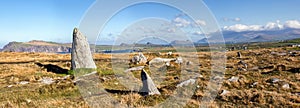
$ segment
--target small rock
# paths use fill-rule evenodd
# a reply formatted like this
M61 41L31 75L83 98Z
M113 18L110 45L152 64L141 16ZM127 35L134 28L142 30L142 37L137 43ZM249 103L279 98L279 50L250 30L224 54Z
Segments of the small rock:
M140 70L144 69L145 66L137 66L139 67L135 67L125 70L124 72L126 73L134 71L142 71Z
M143 55L144 54L140 52L139 55L134 56L131 60L131 63L138 64L142 63L146 63L147 62L147 58Z
M229 80L228 78L228 81L233 82L237 82L239 79L239 77L232 76Z
M168 52L167 55L170 56L172 55L172 52Z
M180 64L184 63L183 62L183 59L180 57L179 57L175 59L175 63Z
M42 78L41 83L44 84L49 85L55 82L52 78L46 77L47 78Z
M280 81L280 79L276 78L272 78L268 80L267 81L267 82L272 83L276 83Z
M230 93L230 92L226 90L222 90L222 94L221 92L220 96L223 96L229 93Z
M188 65L193 65L193 62L189 61L185 64Z
M191 79L184 81L177 85L176 87L180 87L187 86L191 84L195 84L196 80L197 79Z
M282 88L287 89L291 88L290 87L290 85L289 84L286 84L282 85Z
M237 63L243 65L246 70L248 68L247 64L243 61L242 60Z
M26 102L29 103L32 101L30 99L26 99Z
M14 86L13 85L9 85L6 87L10 88Z
M29 82L27 81L22 81L18 83L22 85L29 84Z
M258 82L255 82L249 86L252 87L252 88L257 86L258 84Z

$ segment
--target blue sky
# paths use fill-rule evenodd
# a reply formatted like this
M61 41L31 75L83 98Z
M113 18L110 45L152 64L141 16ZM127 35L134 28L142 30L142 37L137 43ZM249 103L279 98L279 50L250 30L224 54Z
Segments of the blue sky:
M72 38L72 28L79 26L81 20L85 13L96 0L2 0L0 3L0 38L0 49L4 45L11 41L19 41L24 42L32 40L42 40L59 42L70 43ZM238 31L247 30L256 30L269 27L268 24L270 25L294 27L298 28L300 19L300 13L299 0L243 0L204 0L204 1L208 7L215 16L221 29ZM103 39L114 39L111 37L116 37L121 34L123 30L135 21L145 18L150 17L164 18L173 22L179 26L183 26L182 24L189 23L188 18L184 16L177 16L182 13L178 10L162 5L153 5L145 4L131 7L125 9L120 12L107 24L106 28L101 35Z

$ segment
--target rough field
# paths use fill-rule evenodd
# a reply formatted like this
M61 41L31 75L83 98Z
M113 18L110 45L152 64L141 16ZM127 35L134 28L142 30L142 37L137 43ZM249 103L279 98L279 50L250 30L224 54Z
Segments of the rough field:
M217 95L214 101L209 104L210 107L300 107L300 53L299 49L288 48L277 48L261 49L240 51L242 56L240 57L237 56L237 51L226 52L227 59L225 77L219 79L222 85L221 89L215 92ZM0 107L68 107L89 107L88 103L85 101L76 85L73 78L65 74L56 74L40 67L34 63L50 64L58 66L65 69L70 69L70 54L27 53L4 52L0 54ZM108 54L96 54L94 57L98 68L99 79L102 86L110 93L107 93L119 103L124 104L128 107L141 107L154 106L163 102L173 94L178 94L175 90L177 84L187 79L180 76L189 76L186 68L183 68L178 64L171 62L171 65L166 68L167 71L165 75L161 75L154 72L149 68L146 68L162 94L144 97L135 92L140 86L130 89L121 84L125 83L120 81L118 76L126 74L123 69L117 68L126 65L130 67L149 65L145 64L128 64L129 59L136 54L131 54L127 57L123 54L114 55ZM191 98L187 102L186 107L199 107L206 88L210 79L218 79L211 76L210 52L197 52L198 58L189 57L191 62L200 62L197 66L197 70L192 69L193 73L197 73L198 77L196 81L197 87ZM143 53L150 60L156 57L169 58L175 58L179 56L176 53L168 57L165 52L160 55L155 53ZM141 85L139 71L133 71L132 74L136 79L137 85ZM112 103L107 107L113 107ZM182 65L186 65L185 61Z

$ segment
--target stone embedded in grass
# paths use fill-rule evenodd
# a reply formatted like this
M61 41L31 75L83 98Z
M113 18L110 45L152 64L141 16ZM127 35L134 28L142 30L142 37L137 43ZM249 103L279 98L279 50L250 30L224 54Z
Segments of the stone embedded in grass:
M239 79L239 77L232 76L229 80L228 78L228 81L233 82L237 82Z
M18 83L21 85L29 84L29 82L27 81L22 81Z
M175 59L175 63L180 64L184 63L183 62L183 59L180 57L179 57Z
M135 56L131 59L131 63L138 64L142 63L146 63L147 62L147 58L143 55L144 54L140 52L139 54Z
M75 28L73 32L73 36L72 51L71 56L72 54L72 65L71 69L74 70L78 68L93 68L93 69L97 68L90 50L91 50L88 42L86 37L76 28Z
M289 87L291 86L287 83L285 84L284 85L283 83L282 88L287 89L291 88Z
M255 82L249 86L252 87L252 88L257 86L258 84L258 82Z
M141 77L143 85L142 89L140 91L141 95L145 96L150 95L159 94L160 96L160 93L157 88L152 79L151 78L144 69L143 69L141 73Z
M44 78L42 78L41 83L44 84L49 85L55 82L52 78L46 77Z
M229 93L231 93L227 90L222 90L221 94L219 95L222 96L223 96Z
M248 66L245 62L241 60L242 61L240 61L237 63L243 65L246 70L248 67Z
M137 67L133 67L124 71L124 72L129 73L127 72L138 71L142 71L140 70L144 69L145 66L139 66Z
M269 83L276 83L280 81L280 79L276 78L272 78L266 81Z
M196 80L197 79L190 79L185 81L184 81L177 85L176 87L181 87L190 85L195 84Z

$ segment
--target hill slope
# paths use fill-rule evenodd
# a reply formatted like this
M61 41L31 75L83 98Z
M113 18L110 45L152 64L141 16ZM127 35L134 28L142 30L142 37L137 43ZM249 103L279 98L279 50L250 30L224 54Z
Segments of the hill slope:
M36 40L32 40L34 41L26 42L11 42L8 44L4 46L2 50L0 50L2 52L45 52L49 53L66 52L70 52L71 50L71 44L63 44L51 42L42 41Z

